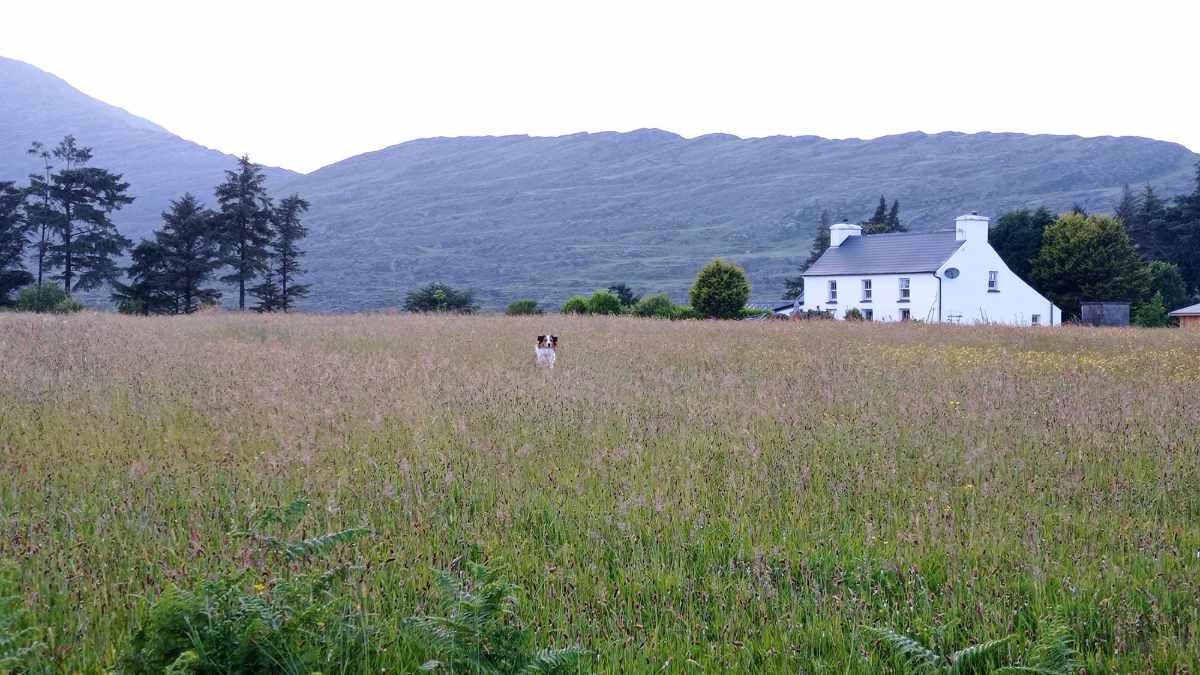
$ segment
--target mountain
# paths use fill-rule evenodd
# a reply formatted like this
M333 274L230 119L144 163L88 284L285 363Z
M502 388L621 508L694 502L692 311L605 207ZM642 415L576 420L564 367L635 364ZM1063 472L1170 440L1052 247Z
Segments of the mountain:
M233 166L237 158L180 138L154 123L83 94L61 79L23 62L0 57L0 180L26 181L27 175L41 170L40 159L25 154L32 141L39 141L52 148L67 134L73 134L81 144L94 148L94 164L124 175L136 200L114 217L124 234L136 239L147 234L160 224L160 215L170 200L190 191L211 206L213 187L224 179L223 171ZM275 185L300 175L283 169L268 168L268 184Z
M625 281L641 292L667 291L682 301L699 267L721 255L742 264L750 274L755 297L775 298L806 256L821 209L858 221L871 215L881 193L900 201L902 220L914 230L946 228L957 214L972 210L994 216L1013 208L1043 205L1062 211L1077 203L1090 210L1111 211L1123 184L1153 183L1163 195L1190 190L1198 156L1180 145L1148 139L1007 134L911 133L870 140L832 140L811 136L743 139L721 133L691 139L650 128L627 133L595 133L553 137L518 136L423 139L352 157L306 175L269 167L268 186L277 197L296 191L311 202L306 280L314 292L306 307L321 310L362 310L397 306L406 290L434 280L474 288L485 305L497 306L522 296L556 305L570 295ZM24 180L39 164L24 152L33 139L52 145L69 133L96 150L96 164L123 173L138 200L115 216L120 229L135 239L157 227L168 201L190 190L212 206L212 190L235 158L177 137L158 125L83 94L60 79L25 63L0 57L0 180Z
M522 296L556 304L574 292L589 292L620 280L643 292L665 290L681 301L701 265L719 255L741 263L749 272L756 297L776 297L807 254L821 209L856 221L868 218L882 195L900 200L902 221L915 230L947 228L956 215L973 210L994 216L1010 209L1043 205L1062 211L1077 203L1089 210L1111 211L1123 184L1153 183L1163 195L1189 191L1199 156L1177 144L1132 137L1090 138L1002 133L911 133L870 140L832 140L809 136L742 139L724 134L687 139L671 133L650 129L624 133L597 133L545 138L523 136L425 139L346 159L285 184L312 201L309 265L313 307L335 310L394 306L405 289L433 280L475 288L486 304L497 305Z

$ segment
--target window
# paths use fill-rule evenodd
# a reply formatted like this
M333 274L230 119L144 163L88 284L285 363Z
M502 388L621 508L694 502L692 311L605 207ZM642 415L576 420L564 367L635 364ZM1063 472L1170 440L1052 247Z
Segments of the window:
M869 321L873 321L873 309L867 308L862 310L864 320Z
M908 301L910 298L910 278L899 278L899 301Z
M1031 317L1031 325L1036 326L1040 325L1040 314L1033 314Z
M900 321L909 321L911 317L910 310L907 308L902 308L899 310L900 314Z
M828 303L837 303L837 280L830 280L828 283Z
M988 271L988 285L987 287L989 291L998 291L998 271Z
M869 278L862 280L862 302L870 302L872 299L872 282Z

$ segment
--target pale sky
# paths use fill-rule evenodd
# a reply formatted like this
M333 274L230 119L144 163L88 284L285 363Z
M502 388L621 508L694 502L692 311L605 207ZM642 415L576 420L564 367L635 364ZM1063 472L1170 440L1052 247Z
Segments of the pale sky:
M524 133L535 135L658 127L690 137L718 131L748 137L782 134L869 138L908 131L987 131L1144 136L1178 142L1200 152L1197 76L1200 2L1144 0L1138 3L1070 0L819 2L556 0L547 2L427 0L417 2L213 0L7 2L0 28L0 55L20 59L60 76L86 93L145 117L192 141L269 164L305 172L359 153L422 137Z

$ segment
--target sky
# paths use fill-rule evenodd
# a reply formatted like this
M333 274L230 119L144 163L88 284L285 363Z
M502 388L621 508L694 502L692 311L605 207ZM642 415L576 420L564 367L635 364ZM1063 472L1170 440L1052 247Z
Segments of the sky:
M656 127L690 137L717 132L749 137L783 134L867 138L910 131L1002 131L1094 135L1137 135L1178 142L1200 152L1196 46L1200 2L1152 0L1130 3L1072 0L821 2L607 0L603 2L495 0L356 1L190 0L122 1L66 0L6 5L0 28L0 55L23 60L58 75L85 93L149 119L190 140L263 163L306 172L359 153L422 137L515 134L547 135Z

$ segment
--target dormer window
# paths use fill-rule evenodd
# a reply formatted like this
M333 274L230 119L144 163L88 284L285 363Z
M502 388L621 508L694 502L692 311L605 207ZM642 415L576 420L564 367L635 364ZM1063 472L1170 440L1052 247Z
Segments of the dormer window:
M828 283L828 303L837 303L837 280L830 280Z
M988 291L998 291L998 271L988 271L988 283L987 287Z
M872 280L868 279L864 279L862 282L862 302L871 302L872 298Z
M899 300L902 302L907 302L910 298L910 278L899 278L898 282L899 284Z

